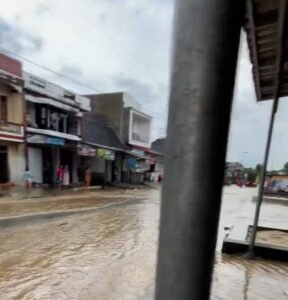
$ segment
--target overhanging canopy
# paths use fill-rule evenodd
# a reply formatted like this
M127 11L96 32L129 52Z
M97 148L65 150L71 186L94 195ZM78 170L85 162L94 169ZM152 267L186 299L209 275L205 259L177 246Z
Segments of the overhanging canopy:
M267 100L281 97L288 96L288 54L287 17L287 0L246 0L246 18L245 29L247 33L248 46L250 51L250 56L253 67L252 71L254 79L257 101Z

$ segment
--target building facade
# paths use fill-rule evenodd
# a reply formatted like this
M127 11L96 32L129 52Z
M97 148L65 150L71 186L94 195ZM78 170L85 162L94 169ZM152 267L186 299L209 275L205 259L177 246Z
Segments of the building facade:
M125 142L132 146L132 147L137 146L149 148L150 146L150 139L151 121L151 117L148 115L132 107L125 107L124 110L123 137Z
M236 180L241 179L244 177L244 168L242 164L238 162L226 162L225 165L225 169L224 184L232 184L236 183Z
M158 172L161 175L165 174L164 173L164 158L165 150L166 138L159 138L152 142L151 147L154 152L161 154L157 156L156 157L154 168L154 171Z
M82 164L84 167L89 166L92 172L92 184L97 185L108 184L114 182L121 182L122 162L122 158L127 148L111 127L106 117L100 114L90 112L84 114L83 123L83 133L82 137L83 141L86 145L85 147L93 147L96 151L89 151L89 155L82 157Z
M91 112L104 115L107 119L109 124L113 129L121 141L127 146L127 150L122 155L117 157L118 161L116 162L118 175L120 173L118 180L121 176L121 181L135 183L141 183L144 179L144 173L150 169L151 160L149 154L145 150L150 150L150 131L152 118L147 114L141 111L141 106L134 98L127 94L122 92L117 93L101 94L91 95L87 95L91 100ZM121 167L121 171L119 171L120 165Z
M20 62L0 53L0 184L10 183L15 184L21 184L23 175L25 170L25 156L24 133L24 128L25 124L24 119L24 108L23 93L22 66Z
M77 168L80 159L77 153L77 148L82 139L82 120L84 112L90 111L90 101L88 98L78 95L55 84L47 81L41 78L25 72L23 73L24 81L24 95L26 103L26 118L27 122L26 133L28 148L28 153L29 169L32 174L34 183L53 185L56 181L57 173L57 169L59 165L66 166L69 168L70 182L75 184L78 180L77 173Z

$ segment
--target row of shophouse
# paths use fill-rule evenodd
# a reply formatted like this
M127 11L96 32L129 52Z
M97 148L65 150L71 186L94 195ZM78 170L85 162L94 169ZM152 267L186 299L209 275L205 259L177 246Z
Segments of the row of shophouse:
M77 172L78 166L90 167L92 172L92 184L100 184L114 182L124 182L139 183L148 180L156 179L158 174L163 173L162 160L162 154L150 148L151 117L145 113L141 111L141 106L131 97L124 93L117 93L90 95L79 95L58 85L23 71L21 63L5 55L0 54L0 184L6 183L23 184L23 175L28 169L32 176L32 183L52 185L56 183L57 169L60 164L69 168L71 184L77 184L79 180Z

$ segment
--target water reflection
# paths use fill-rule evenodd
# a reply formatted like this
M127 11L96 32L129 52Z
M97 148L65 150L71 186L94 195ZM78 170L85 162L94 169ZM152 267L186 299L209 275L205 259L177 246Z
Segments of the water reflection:
M125 299L152 299L153 295L159 215L159 193L154 190L141 195L140 199L124 203L118 202L114 205L90 214L70 217L35 225L26 225L21 228L16 227L0 231L0 299L86 299L114 300ZM288 299L288 288L287 284L288 272L288 265L266 261L247 261L240 259L220 255L221 242L225 234L224 227L239 223L248 224L253 216L253 209L254 205L250 200L252 195L255 191L246 189L228 188L224 194L221 215L211 299L250 299ZM273 206L266 205L263 209L261 215L264 225L271 224L286 224L287 207Z
M242 299L247 300L248 300L249 285L250 283L251 277L251 273L250 268L252 267L248 265L245 269L244 275L245 273L244 281L243 294L244 298Z
M243 260L240 258L234 258L227 256L223 256L219 263L216 266L214 277L212 293L213 294L212 299L245 299L243 300L252 299L272 299L270 300L279 299L287 299L287 288L288 265L267 261L251 261Z

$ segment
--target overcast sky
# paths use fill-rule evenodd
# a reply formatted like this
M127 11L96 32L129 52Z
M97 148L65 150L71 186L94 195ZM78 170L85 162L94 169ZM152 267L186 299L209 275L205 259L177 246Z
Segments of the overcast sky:
M142 110L153 116L153 125L152 138L156 138L165 134L168 95L169 91L170 41L173 10L173 0L71 0L67 1L51 0L0 0L1 7L6 7L0 11L0 46L38 63L82 82L94 89L88 89L24 61L24 69L80 93L126 91L142 104ZM253 166L262 161L269 120L271 101L256 103L246 42L243 34L240 52L227 157L228 161L239 161L248 166ZM269 168L278 169L288 160L288 141L287 137L288 127L288 105L284 98L280 103L279 111L277 115L269 164Z

